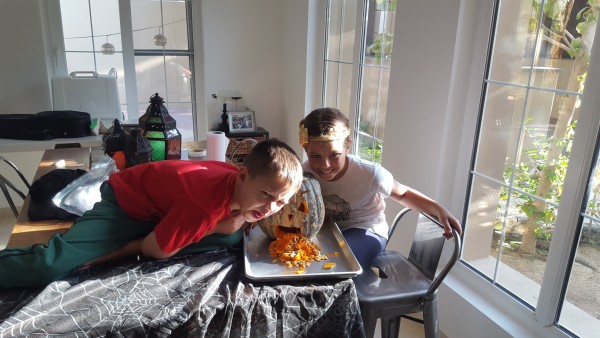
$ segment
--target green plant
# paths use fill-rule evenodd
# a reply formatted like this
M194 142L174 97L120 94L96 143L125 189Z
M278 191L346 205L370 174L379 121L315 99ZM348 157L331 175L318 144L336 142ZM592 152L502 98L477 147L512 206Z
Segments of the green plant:
M373 147L369 146L362 146L358 151L360 159L361 158L363 158L372 161L372 162L381 163L382 159L383 144L382 141L375 141L375 143Z
M535 224L534 234L537 239L551 240L552 234L551 230L556 219L556 208L552 205L559 203L566 174L567 165L573 139L576 122L572 122L568 127L567 136L561 140L555 140L551 137L547 137L545 133L526 126L525 130L527 138L531 141L532 148L525 152L526 158L525 160L505 169L503 174L506 185L517 188L512 195L514 205L527 216L528 222ZM561 147L561 152L557 159L549 160L548 152L555 146ZM508 192L506 188L500 192L500 200L506 201L508 197ZM546 182L547 187L543 196L539 195L541 182ZM552 204L543 203L542 208L540 201L531 196L537 196L544 199Z

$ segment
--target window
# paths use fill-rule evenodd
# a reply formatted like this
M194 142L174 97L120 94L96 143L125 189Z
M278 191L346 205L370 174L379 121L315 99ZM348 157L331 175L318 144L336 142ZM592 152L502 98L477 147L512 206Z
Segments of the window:
M351 118L355 128L354 140L355 152L362 158L381 163L383 144L383 135L392 50L396 0L330 0L327 7L326 46L323 101L325 106L336 107Z
M581 95L586 88L597 88L600 74L591 72L589 60L600 62L600 55L590 55L600 2L583 0L567 1L513 0L496 2L495 17L485 78L476 146L471 172L462 261L490 282L532 310L541 326L553 325L580 336L592 336L600 327L600 271L598 263L600 255L600 220L598 216L600 171L597 161L599 148L598 107L594 97Z
M62 34L64 41L67 72L92 70L105 75L112 69L116 70L120 97L125 119L137 120L145 111L149 103L149 97L156 93L165 99L165 105L177 122L177 126L182 135L183 140L193 140L195 131L195 110L193 92L193 50L191 32L191 2L187 0L130 0L126 1L110 0L60 0L60 12L62 20Z

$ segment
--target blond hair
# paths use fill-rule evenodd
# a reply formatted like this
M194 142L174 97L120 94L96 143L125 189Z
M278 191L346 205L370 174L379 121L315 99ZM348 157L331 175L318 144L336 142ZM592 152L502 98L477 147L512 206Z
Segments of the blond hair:
M252 177L263 175L273 175L284 179L297 189L300 187L303 179L303 171L301 162L295 151L287 144L277 139L270 139L259 142L255 145L244 160L243 165L248 169L248 174Z

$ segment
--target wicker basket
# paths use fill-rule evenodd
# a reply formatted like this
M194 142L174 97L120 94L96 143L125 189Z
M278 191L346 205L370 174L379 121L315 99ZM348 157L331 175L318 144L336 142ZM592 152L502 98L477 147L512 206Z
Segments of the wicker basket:
M264 135L260 136L248 137L240 137L238 138L229 136L230 141L226 152L226 156L230 159L233 164L240 166L243 162L245 158L256 143L267 139L268 138ZM248 141L248 139L256 141L256 142Z

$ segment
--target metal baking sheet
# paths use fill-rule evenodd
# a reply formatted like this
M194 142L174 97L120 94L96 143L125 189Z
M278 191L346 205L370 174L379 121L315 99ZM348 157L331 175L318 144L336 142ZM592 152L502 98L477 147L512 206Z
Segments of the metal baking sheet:
M322 254L328 255L328 260L313 262L307 268L305 273L301 274L294 274L294 269L285 267L284 263L277 261L275 263L269 253L269 245L272 240L265 235L259 227L254 227L245 238L244 243L244 259L245 275L249 278L255 280L267 281L272 280L294 280L340 278L351 278L361 273L362 269L343 237L338 227L335 223L326 223L312 240L320 246ZM332 269L324 269L323 265L328 262L333 262L337 265ZM339 253L338 257L330 254L335 252Z

